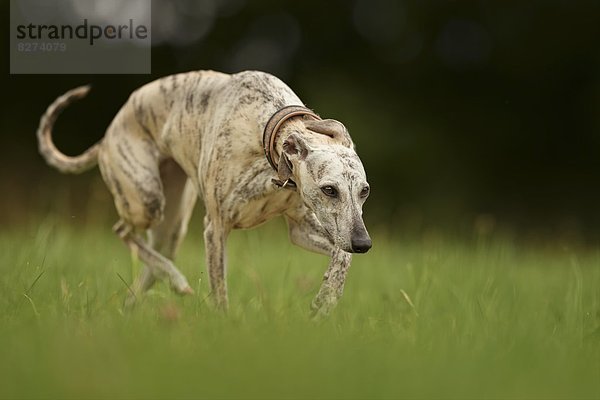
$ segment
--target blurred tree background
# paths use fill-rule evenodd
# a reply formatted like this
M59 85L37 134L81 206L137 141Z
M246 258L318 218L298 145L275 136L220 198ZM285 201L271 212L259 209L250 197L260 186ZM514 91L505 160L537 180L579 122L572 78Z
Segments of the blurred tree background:
M96 171L76 177L65 177L46 166L37 154L35 133L39 117L54 98L78 84L93 83L93 90L87 98L68 109L56 125L55 142L67 154L77 154L99 139L112 118L134 88L161 76L196 69L213 69L231 73L247 69L261 69L281 77L312 108L325 117L340 119L349 127L372 184L372 195L365 208L367 224L414 230L429 226L486 230L498 225L553 234L600 237L600 2L556 0L518 1L430 1L356 0L342 1L154 0L152 10L152 75L11 75L3 73L1 119L0 221L7 225L50 209L60 200L75 216L91 200L104 207L113 207ZM9 5L5 1L2 10L8 27ZM8 36L2 42L8 67Z

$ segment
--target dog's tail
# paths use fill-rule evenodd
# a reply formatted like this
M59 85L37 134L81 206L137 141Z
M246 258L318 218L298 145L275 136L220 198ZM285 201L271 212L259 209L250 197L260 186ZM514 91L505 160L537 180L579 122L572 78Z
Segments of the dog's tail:
M67 156L57 149L52 140L52 128L58 116L64 108L76 100L85 97L90 90L90 86L88 85L72 89L56 99L47 109L41 118L37 133L39 151L48 164L54 167L64 173L71 173L75 174L84 172L95 166L97 163L100 141L78 156Z

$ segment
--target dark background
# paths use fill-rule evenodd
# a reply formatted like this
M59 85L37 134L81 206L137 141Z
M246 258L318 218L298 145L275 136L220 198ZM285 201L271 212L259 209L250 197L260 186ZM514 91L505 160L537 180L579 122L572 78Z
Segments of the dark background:
M196 69L213 69L231 73L251 68L272 72L290 85L308 105L324 116L342 120L351 131L372 185L372 196L365 208L367 223L398 229L418 230L425 226L487 230L500 225L514 230L597 238L600 226L600 1L403 1L381 0L326 1L164 1L153 2L153 26L152 75L8 75L8 28L4 30L5 71L2 83L0 154L0 221L9 225L40 213L52 212L59 202L75 216L90 204L99 207L112 207L96 171L75 177L64 176L46 166L37 154L35 133L39 117L56 96L77 85L92 83L94 88L88 98L68 109L56 125L55 142L68 154L78 154L101 137L107 125L133 89L160 76ZM2 8L6 28L10 6L5 1Z

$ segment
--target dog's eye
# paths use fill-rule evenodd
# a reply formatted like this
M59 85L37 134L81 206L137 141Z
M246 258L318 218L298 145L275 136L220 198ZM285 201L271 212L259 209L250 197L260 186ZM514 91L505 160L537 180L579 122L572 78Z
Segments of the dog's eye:
M334 187L330 186L325 186L321 188L321 189L324 194L330 197L337 197L338 192L337 191Z
M362 197L366 197L368 196L370 192L370 188L367 186L366 186L361 190L360 195Z

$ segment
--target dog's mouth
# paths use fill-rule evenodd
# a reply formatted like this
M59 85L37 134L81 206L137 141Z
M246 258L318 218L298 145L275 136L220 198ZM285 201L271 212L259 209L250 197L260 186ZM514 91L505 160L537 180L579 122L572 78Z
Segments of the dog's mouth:
M351 248L353 247L343 246L339 246L334 236L327 228L323 227L324 230L328 237L334 245L334 246L338 247L344 251L348 253L355 253L358 252Z
M334 242L335 242L334 236L331 233L326 227L321 224L321 225L329 238Z

